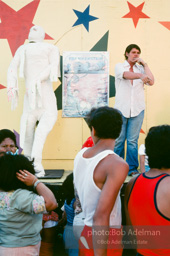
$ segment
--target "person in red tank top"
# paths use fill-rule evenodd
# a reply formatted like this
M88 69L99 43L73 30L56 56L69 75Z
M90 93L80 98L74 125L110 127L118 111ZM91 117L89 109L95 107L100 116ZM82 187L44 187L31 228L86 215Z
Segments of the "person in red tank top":
M126 234L131 236L131 249L136 247L137 255L151 256L154 255L170 255L170 247L169 243L170 231L170 125L163 125L151 128L145 140L146 150L146 154L148 155L148 159L150 170L135 177L130 180L126 187L125 196L125 201L126 223L127 225ZM125 240L124 244L126 244Z

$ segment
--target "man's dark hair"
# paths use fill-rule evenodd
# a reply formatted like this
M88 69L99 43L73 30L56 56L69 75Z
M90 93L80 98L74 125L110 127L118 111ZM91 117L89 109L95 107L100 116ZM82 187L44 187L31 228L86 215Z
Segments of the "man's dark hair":
M91 131L93 126L94 130L95 128L96 135L97 137L105 139L109 138L114 139L118 138L119 135L121 130L122 124L122 115L120 111L116 109L110 107L104 106L106 107L93 108L87 116L86 121Z
M7 138L10 138L12 140L14 140L12 141L16 144L14 145L17 146L16 140L16 136L15 135L11 130L7 129L1 129L0 132L0 143L3 143L1 142Z
M149 132L145 140L146 154L148 157L148 161L150 168L155 168L159 169L166 168L164 169L170 168L170 125L160 125L162 126L158 126L150 128Z
M32 162L28 160L28 158L23 155L11 155L5 154L4 156L0 157L0 189L4 190L5 191L16 190L20 188L23 189L32 190L32 188L25 185L24 183L17 179L16 174L20 170L26 170L33 174L35 174L35 171Z
M124 54L126 61L128 58L126 55L126 53L130 53L130 51L134 48L138 50L139 50L140 54L141 52L141 50L139 46L135 44L131 44L128 46L127 47Z

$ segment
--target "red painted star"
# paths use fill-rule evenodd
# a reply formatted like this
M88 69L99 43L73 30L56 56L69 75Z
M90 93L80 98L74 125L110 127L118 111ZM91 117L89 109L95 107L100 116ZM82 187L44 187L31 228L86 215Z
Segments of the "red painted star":
M1 84L0 85L0 89L5 89L6 87Z
M145 134L146 133L142 130L144 129L141 129L140 132L141 133Z
M166 21L162 22L158 22L165 27L169 30L170 30L170 22Z
M0 26L0 38L3 39L7 39L12 53L14 55L18 47L23 44L28 37L29 32L30 28L34 25L32 22L39 4L41 0L35 0L30 3L22 8L18 11L16 11L0 0L0 17L1 21ZM52 38L46 34L45 38L48 39L54 39Z
M144 2L138 6L136 7L131 4L132 3L127 2L129 7L130 12L128 13L124 16L121 18L132 18L133 20L133 22L136 29L136 27L138 22L140 18L151 18L142 12L142 11L144 4Z

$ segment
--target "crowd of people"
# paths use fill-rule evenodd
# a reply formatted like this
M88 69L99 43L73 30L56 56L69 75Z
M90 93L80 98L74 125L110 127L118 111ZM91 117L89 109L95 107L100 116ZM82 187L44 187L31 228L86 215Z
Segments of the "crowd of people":
M121 114L115 109L107 107L102 107L92 110L88 117L88 123L94 145L89 147L83 147L75 158L74 171L66 178L61 187L63 198L62 216L53 212L58 206L56 198L50 189L37 179L32 162L23 155L14 154L17 148L14 132L6 129L0 131L0 235L0 255L4 256L13 255L93 255L170 255L168 239L170 221L169 196L170 158L169 154L170 146L170 125L155 126L150 129L145 141L146 152L148 159L150 170L132 178L126 186L125 199L126 225L122 227L122 215L120 191L129 170L128 164L113 151L116 139L120 132L122 123ZM43 246L42 225L51 221L57 223L51 227L53 236L47 241L46 245L55 244L59 238L56 231L59 227L63 227L60 233L62 237L63 249L58 254L57 249L48 250ZM141 229L146 229L153 233L159 231L159 237L151 235L146 237L145 233L141 236ZM146 244L136 246L142 239L146 239ZM134 234L132 228L140 230ZM78 221L74 222L74 218L79 215ZM157 146L158 145L162 148L161 153ZM76 207L80 212L75 213ZM79 203L76 202L78 194ZM108 123L108 119L113 121ZM126 245L130 243L130 248Z
M74 168L72 173L68 175L56 194L52 188L38 179L33 161L24 155L19 155L15 134L7 129L0 130L0 256L21 256L25 255L40 256L66 255L71 256L129 256L170 255L169 237L170 221L170 189L168 183L170 179L170 125L161 125L150 128L143 145L139 152L140 156L145 156L147 163L141 160L141 173L138 173L138 139L143 120L145 106L143 88L144 84L153 85L154 78L148 66L140 57L141 49L135 44L128 46L125 51L125 63L117 65L115 70L116 92L116 99L115 108L106 106L91 109L86 119L91 135L76 156L74 162ZM125 140L127 140L127 147L126 162L124 158L124 148ZM121 197L121 188L125 186L125 198ZM126 176L136 174L125 184ZM122 213L124 209L126 219L122 223Z

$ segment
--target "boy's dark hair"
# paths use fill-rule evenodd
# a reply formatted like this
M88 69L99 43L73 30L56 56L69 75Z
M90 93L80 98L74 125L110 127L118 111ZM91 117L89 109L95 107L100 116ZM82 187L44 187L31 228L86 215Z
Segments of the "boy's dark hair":
M140 54L141 52L141 50L139 46L135 44L132 44L128 45L126 49L125 48L125 53L124 54L126 61L128 58L126 55L126 53L130 53L130 51L134 48L138 50L139 50Z
M24 183L17 179L16 174L20 170L26 170L33 174L35 174L35 171L32 162L28 160L28 158L23 155L11 155L5 154L4 156L0 157L0 188L5 191L16 190L20 188L23 189L32 190L32 188L25 185Z
M93 126L94 130L95 128L96 135L97 137L105 139L109 138L114 139L118 138L119 135L121 131L122 123L122 115L120 111L116 109L110 107L104 106L106 107L93 108L87 116L86 119L88 125L91 131Z
M68 175L64 181L62 185L62 191L64 195L65 201L66 199L67 204L70 204L73 198L75 198L74 192L73 177L73 173L72 173Z
M145 140L146 154L148 157L148 161L150 168L155 168L159 169L166 168L164 169L170 168L170 125L160 125L162 126L158 126L150 128L150 129L147 136Z
M17 145L16 140L16 136L15 135L11 130L7 129L1 129L0 132L0 143L3 143L1 142L7 138L9 138L14 141L16 147Z

